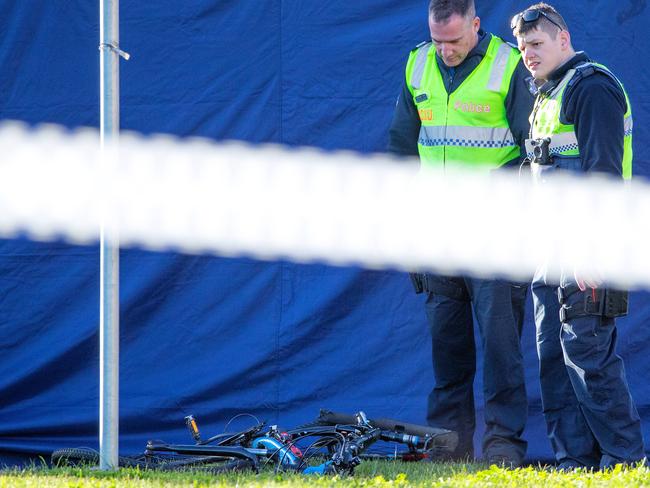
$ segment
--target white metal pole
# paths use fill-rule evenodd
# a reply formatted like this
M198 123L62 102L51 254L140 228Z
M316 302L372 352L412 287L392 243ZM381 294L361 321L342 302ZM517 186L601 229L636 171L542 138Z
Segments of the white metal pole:
M105 470L117 469L118 465L119 407L119 243L118 236L111 223L109 202L106 203L107 212L101 225L100 238L100 400L99 423L100 469ZM118 138L119 128L119 0L100 0L100 144L103 151L106 143L115 144ZM104 157L104 164L108 165L112 164L110 157Z

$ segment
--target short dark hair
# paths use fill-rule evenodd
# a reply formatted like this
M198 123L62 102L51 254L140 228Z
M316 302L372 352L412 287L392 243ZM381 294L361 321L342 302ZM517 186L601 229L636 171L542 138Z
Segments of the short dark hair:
M475 7L474 0L430 0L429 7L429 15L437 22L446 22L455 14L464 17L475 16Z
M544 15L540 15L535 21L525 22L521 16L513 28L513 33L515 37L526 34L537 29L545 31L554 39L560 30L568 31L567 25L564 19L554 7L544 2L540 2L529 7L521 13L530 10L536 10L544 13Z

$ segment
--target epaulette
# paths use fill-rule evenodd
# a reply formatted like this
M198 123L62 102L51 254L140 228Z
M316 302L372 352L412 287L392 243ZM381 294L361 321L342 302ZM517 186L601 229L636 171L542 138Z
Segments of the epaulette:
M571 87L581 80L590 76L596 73L601 73L607 76L616 81L618 85L622 85L616 76L608 69L596 65L591 62L587 62L582 64L575 67L575 74L573 78L569 81L568 88Z
M576 84L582 80L591 76L597 73L600 73L610 78L619 88L625 95L625 91L621 82L609 69L604 67L595 65L592 61L588 61L575 67L575 74L567 85L565 92L565 96L569 96Z
M428 44L432 43L432 41L430 40L426 40L424 41L423 41L417 45L411 50L412 52L415 51L425 45Z

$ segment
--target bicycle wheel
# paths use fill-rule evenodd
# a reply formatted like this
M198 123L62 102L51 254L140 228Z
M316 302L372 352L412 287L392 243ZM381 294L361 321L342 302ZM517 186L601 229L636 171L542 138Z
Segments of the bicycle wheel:
M172 456L148 456L145 462L147 467L151 469L165 471L196 471L207 472L214 474L228 472L249 470L254 468L253 464L248 460L222 456L189 456L176 455Z
M99 464L99 454L96 450L89 448L65 448L63 449L55 450L51 455L51 464L55 467L78 466L93 466Z
M56 467L93 466L97 466L100 462L100 457L99 452L91 448L83 447L77 448L65 448L54 451L51 456L51 464ZM147 464L143 457L132 457L118 456L118 467L137 467L146 468Z

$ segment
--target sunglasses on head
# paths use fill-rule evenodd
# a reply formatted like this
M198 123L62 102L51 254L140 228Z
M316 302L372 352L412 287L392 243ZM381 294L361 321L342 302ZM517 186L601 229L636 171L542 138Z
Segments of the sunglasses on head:
M561 26L548 15L544 11L537 9L530 9L519 13L514 16L511 21L510 29L515 29L515 28L521 19L525 23L527 23L536 21L542 16L561 30L564 30L562 26Z

